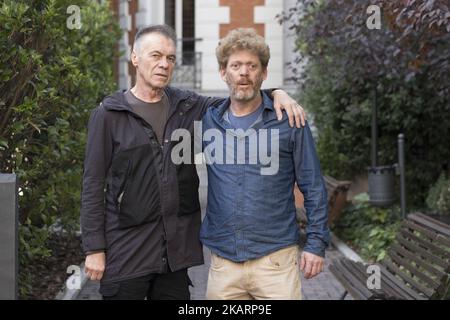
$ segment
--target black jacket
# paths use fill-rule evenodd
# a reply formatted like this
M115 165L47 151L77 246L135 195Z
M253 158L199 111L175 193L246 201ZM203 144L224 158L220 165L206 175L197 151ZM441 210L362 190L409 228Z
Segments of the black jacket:
M200 120L207 107L220 104L224 99L203 97L191 92L168 87L164 90L169 100L170 107L168 119L164 133L164 142L160 146L150 125L133 112L126 100L123 92L118 92L105 98L101 104L93 110L89 123L84 167L81 212L82 239L84 251L106 250L106 268L102 281L107 282L134 278L151 273L166 272L168 266L173 271L203 263L202 247L199 241L199 231L201 220L198 192L199 179L194 164L174 165L170 157L172 148L176 144L170 142L171 133L178 128L189 129L193 138L194 120Z

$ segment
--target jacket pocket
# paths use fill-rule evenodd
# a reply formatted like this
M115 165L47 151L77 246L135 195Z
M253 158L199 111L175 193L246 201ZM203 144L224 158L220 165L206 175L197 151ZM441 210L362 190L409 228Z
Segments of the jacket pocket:
M121 206L123 198L125 193L127 193L127 187L130 181L131 172L132 166L132 162L133 161L129 160L127 162L127 169L125 173L124 180L121 188L116 200L116 204L119 210L120 212L121 210Z
M125 175L125 179L123 186L117 194L116 200L117 204L120 228L126 228L141 225L152 221L156 219L160 213L160 197L158 177L155 166L155 160L153 156L150 147L143 146L131 150L127 160L127 169Z
M199 199L199 195L198 191L199 185L199 179L196 171L195 164L182 164L177 167L177 173L179 196L179 210L178 215L180 216L193 214L199 212L201 209Z

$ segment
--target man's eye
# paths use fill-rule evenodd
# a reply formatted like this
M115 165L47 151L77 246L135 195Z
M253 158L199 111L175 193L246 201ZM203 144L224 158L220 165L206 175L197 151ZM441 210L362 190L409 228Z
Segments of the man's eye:
M174 57L168 57L167 60L172 63L175 63L176 62L176 58Z

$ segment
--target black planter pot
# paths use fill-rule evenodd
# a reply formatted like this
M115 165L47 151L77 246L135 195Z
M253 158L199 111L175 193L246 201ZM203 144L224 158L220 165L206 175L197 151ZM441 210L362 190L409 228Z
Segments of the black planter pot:
M377 166L375 167L369 167L368 170L369 196L371 205L381 207L387 207L391 205L395 202L394 180L395 178L395 168L392 166Z

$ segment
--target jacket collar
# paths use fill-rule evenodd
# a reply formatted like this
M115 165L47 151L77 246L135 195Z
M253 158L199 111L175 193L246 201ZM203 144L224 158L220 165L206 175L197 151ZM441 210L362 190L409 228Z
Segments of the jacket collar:
M125 92L128 90L119 90L114 93L104 98L102 102L106 110L117 111L127 111L133 113L133 111L130 106L125 97ZM164 92L168 98L169 104L169 114L175 111L180 101L188 99L190 95L188 91L181 90L171 87L164 88Z

